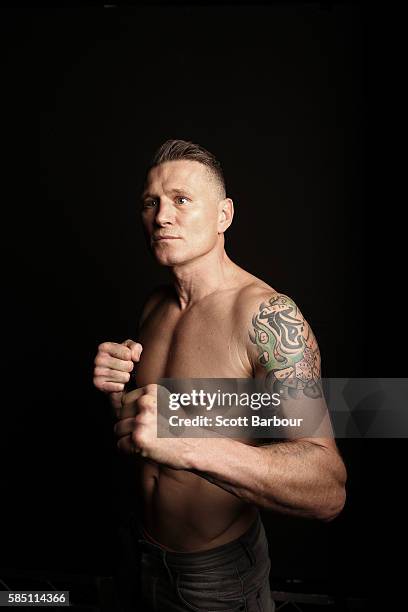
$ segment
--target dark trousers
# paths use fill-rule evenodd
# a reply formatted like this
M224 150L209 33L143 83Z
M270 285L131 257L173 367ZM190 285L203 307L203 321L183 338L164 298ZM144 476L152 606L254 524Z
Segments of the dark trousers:
M139 524L134 520L132 530L138 554L139 577L135 575L135 580L140 580L139 587L135 592L142 601L138 602L137 609L146 612L179 612L183 611L204 612L245 612L274 612L275 606L270 594L269 579L270 562L268 552L268 544L259 514L256 520L244 534L232 542L203 552L185 553L168 552L162 547L145 539Z

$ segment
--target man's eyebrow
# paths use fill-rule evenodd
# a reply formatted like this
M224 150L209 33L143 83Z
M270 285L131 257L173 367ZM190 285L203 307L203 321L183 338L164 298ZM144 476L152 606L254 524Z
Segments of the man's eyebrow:
M170 190L169 191L170 194L186 194L192 196L192 194L190 190L186 188L174 188ZM146 192L142 194L141 199L143 200L150 197L150 198L154 198L159 197L158 195L153 193L147 192Z
M153 194L146 192L141 195L141 200L143 200L147 198L152 197L152 198L155 197L154 194Z
M170 190L170 193L185 194L192 195L190 190L187 188L174 188Z

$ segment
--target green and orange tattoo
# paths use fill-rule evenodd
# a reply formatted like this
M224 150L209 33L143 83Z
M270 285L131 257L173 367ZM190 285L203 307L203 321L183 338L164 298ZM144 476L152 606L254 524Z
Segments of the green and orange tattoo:
M267 387L281 392L286 388L288 395L293 398L298 397L300 391L310 397L317 397L321 395L320 377L320 353L316 339L310 327L295 303L287 295L276 293L266 302L261 303L259 310L252 318L253 331L249 332L250 339L258 347L259 353L258 362L267 372L265 383Z

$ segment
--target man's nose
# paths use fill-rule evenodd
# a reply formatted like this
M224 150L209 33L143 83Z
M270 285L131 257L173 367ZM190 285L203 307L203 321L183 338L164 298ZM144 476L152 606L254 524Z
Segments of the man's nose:
M161 199L159 204L156 210L155 220L156 224L161 225L172 224L174 221L174 213L175 213L173 205L171 201Z

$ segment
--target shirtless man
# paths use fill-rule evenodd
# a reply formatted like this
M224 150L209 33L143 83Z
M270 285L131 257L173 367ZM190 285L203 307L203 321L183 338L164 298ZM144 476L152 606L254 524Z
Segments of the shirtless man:
M163 612L184 610L273 611L268 580L270 566L265 535L257 508L330 522L344 507L346 471L333 438L312 437L260 445L229 438L157 438L157 381L161 378L268 378L299 389L320 377L320 354L313 332L293 301L235 264L224 251L224 234L233 220L233 201L227 197L221 167L213 155L198 145L180 140L165 142L156 153L147 172L142 197L142 221L147 241L158 263L169 268L172 283L155 291L144 305L137 341L101 343L95 360L94 385L109 395L118 420L115 429L120 450L138 457L142 505L139 539L142 557L142 581L146 609ZM133 373L137 388L129 392L125 386Z

